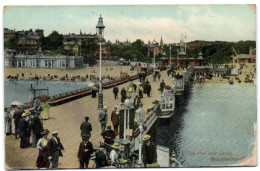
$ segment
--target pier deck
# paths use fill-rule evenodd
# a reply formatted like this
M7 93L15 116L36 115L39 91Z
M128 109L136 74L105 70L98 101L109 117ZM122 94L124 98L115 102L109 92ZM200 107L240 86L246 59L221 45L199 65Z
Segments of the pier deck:
M50 119L44 122L44 128L50 129L50 132L57 130L59 132L59 136L65 148L64 157L60 158L60 162L59 168L79 168L79 164L77 158L77 154L79 145L81 141L80 132L80 125L84 120L85 115L90 117L89 120L93 128L92 135L90 139L94 146L94 148L98 148L99 142L103 142L103 138L100 134L101 127L98 121L98 98L92 99L90 95L82 98L72 101L62 105L51 107L50 112ZM20 140L14 140L14 136L8 136L5 138L6 150L6 165L11 168L16 169L20 168L27 169L36 169L35 163L38 155L38 150L33 148L21 149L19 148ZM146 94L144 94L144 98L142 100L145 109L151 108L153 106L152 102L156 100L160 100L160 91L158 91L160 81L153 82L152 75L147 77L152 87L152 97L148 98ZM112 89L103 89L104 97L104 105L108 107L108 125L111 125L110 116L111 118L111 113L114 108L114 106L120 103L120 93L119 95L119 99L115 100L113 94ZM162 74L161 81L163 78L167 85L173 86L171 78L167 76L166 71L161 71L161 76ZM120 91L123 87L127 87L130 83L125 83L118 86ZM132 93L132 99L136 94L137 93ZM140 80L136 80L133 82L137 82ZM49 134L49 139L51 136Z

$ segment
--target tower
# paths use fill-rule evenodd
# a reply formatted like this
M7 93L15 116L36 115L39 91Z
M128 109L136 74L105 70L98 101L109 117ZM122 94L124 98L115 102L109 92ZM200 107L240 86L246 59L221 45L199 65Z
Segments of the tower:
M161 35L160 46L160 48L163 48L163 40Z

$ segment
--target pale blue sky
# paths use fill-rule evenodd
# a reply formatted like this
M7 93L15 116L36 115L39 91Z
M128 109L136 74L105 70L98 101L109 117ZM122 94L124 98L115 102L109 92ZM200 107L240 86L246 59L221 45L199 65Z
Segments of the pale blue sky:
M49 34L52 30L56 30L60 33L64 34L73 33L79 33L80 28L84 33L96 33L95 26L101 13L104 19L105 31L105 39L113 41L117 39L122 41L128 39L133 41L140 37L146 42L155 38L159 42L161 35L166 43L173 42L178 42L182 33L187 33L187 41L198 40L206 40L210 41L221 40L228 41L251 40L256 40L256 18L254 13L249 6L243 5L160 5L146 5L138 6L131 5L127 6L13 6L8 8L4 14L4 27L19 30L34 28L32 29L40 28L44 29L45 36Z

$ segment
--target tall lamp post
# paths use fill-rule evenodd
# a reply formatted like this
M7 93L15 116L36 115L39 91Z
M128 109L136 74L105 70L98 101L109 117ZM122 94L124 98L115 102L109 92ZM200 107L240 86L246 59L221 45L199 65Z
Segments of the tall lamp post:
M102 84L102 45L101 47L102 41L102 32L104 36L104 29L105 27L103 23L103 19L101 15L100 16L98 20L98 24L97 22L96 28L98 32L100 40L100 60L99 58L100 62L99 60L100 68L100 82L99 87L100 85L99 89L98 102L98 108L99 110L103 110L103 99Z
M139 108L136 110L136 114L137 122L139 125L140 134L139 137L139 159L138 159L140 167L142 164L142 146L143 142L142 139L144 130L143 125L144 119L145 121L146 112L143 107L143 104L139 104Z
M169 43L170 48L169 46L170 52L170 58L169 65L171 68L171 45Z
M132 101L131 96L127 96L129 97L125 100L124 104L125 108L124 115L124 139L126 139L126 131L127 129L127 134L129 137L130 133L130 108L134 107L133 106L133 99Z
M154 62L153 70L154 82L155 80L155 70L156 66L155 59L156 45L156 44L153 45L154 49L154 60L153 58Z

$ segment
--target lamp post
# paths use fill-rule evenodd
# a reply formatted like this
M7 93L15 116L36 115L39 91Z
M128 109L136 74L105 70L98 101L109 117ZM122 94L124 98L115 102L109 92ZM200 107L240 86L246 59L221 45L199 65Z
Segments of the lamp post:
M141 104L139 104L139 108L136 110L136 114L137 122L139 125L140 134L139 137L139 155L138 155L139 157L138 162L139 160L139 165L142 165L142 146L143 142L142 139L144 130L143 127L143 123L146 115L146 111L143 109L143 105Z
M126 139L126 129L129 136L130 128L130 110L133 106L133 99L132 101L131 96L127 96L129 97L123 102L125 103L119 103L117 106L116 114L118 115L120 114L120 110L119 108L120 106L124 107L124 129L123 138Z
M155 70L156 66L155 61L155 55L156 49L156 45L154 45L154 67L153 74L155 74Z
M105 27L103 23L103 17L102 19L101 14L98 21L98 22L96 26L96 28L98 32L100 40L100 60L99 58L100 62L99 60L100 68L100 82L99 87L100 85L99 89L98 102L98 108L99 110L103 110L103 99L102 84L102 45L101 47L102 39L102 34L104 30Z
M127 96L129 97L125 100L124 104L125 108L124 113L124 139L126 139L126 131L127 129L127 134L129 137L130 131L130 108L134 107L133 106L133 99L132 101L131 96Z
M169 65L171 68L171 45L169 43L170 48L169 46L170 52L170 58Z

